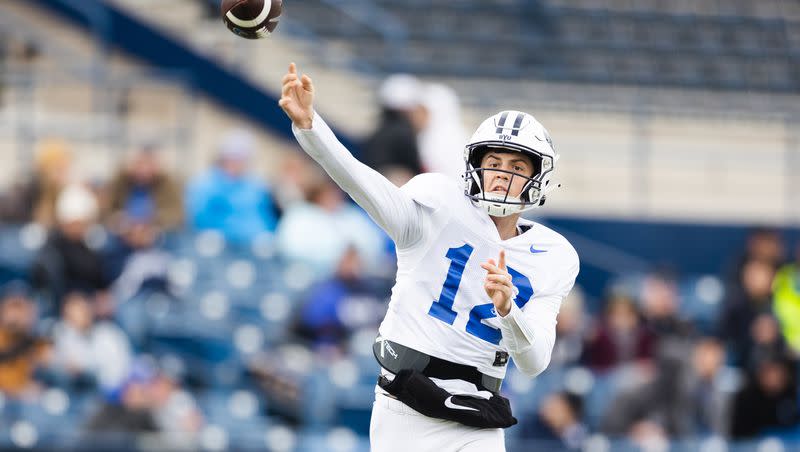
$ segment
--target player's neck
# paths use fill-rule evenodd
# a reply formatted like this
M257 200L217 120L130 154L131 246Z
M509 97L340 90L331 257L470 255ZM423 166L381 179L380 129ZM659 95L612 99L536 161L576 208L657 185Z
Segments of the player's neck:
M501 240L507 240L518 235L517 223L520 215L518 213L504 217L496 216L490 216L490 217L497 227Z

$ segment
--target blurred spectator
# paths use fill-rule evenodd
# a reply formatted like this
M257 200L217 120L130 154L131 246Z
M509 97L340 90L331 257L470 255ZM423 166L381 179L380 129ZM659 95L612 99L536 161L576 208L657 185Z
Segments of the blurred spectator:
M37 386L34 382L34 372L49 359L50 351L50 346L48 342L34 333L34 328L37 318L36 308L25 285L19 282L9 282L0 291L0 393L15 398L24 397L36 391Z
M737 393L734 401L731 434L733 438L750 438L766 433L766 429L795 428L800 420L800 410L798 406L798 382L795 368L796 364L780 356L763 357L760 362L756 364L745 386Z
M781 335L778 320L771 314L760 314L752 321L749 331L751 343L749 348L745 353L746 358L745 365L750 366L758 362L765 356L782 355L787 352L786 344Z
M171 255L158 246L158 241L161 236L161 231L152 221L152 217L144 216L139 218L133 217L127 217L117 225L117 234L111 237L104 250L103 257L106 267L106 274L113 282L112 289L115 299L124 302L128 300L146 288L160 291L166 293L170 292L167 275Z
M703 338L696 343L691 354L691 362L685 378L686 403L685 412L690 421L689 426L691 430L686 432L698 435L705 435L714 434L720 436L727 436L731 399L732 394L727 385L726 378L731 375L726 372L724 365L725 359L725 352L722 344L716 338Z
M795 254L795 261L784 266L778 272L774 281L774 311L780 322L781 331L785 340L797 356L800 356L800 242L798 242Z
M149 144L134 154L118 173L110 184L108 205L106 214L112 225L129 218L151 217L156 226L168 230L179 228L183 221L183 207L180 187L164 169L159 159L157 148Z
M33 220L45 226L53 226L58 220L58 213L57 200L61 191L67 184L71 175L72 155L65 143L58 141L47 141L40 147L36 160L36 172L32 180L33 204Z
M111 396L90 419L87 425L88 432L94 436L99 433L104 434L98 437L120 442L118 446L127 449L123 443L130 438L125 436L111 436L107 434L142 433L158 433L158 450L197 450L196 436L205 423L195 400L189 393L181 388L178 382L155 367L148 359L140 358L134 362L130 373L125 379L119 391Z
M745 264L741 272L740 290L732 293L724 303L720 321L720 331L731 352L732 364L739 366L746 366L752 364L752 354L755 348L756 340L754 333L765 333L764 319L758 329L753 327L754 321L762 315L772 317L772 284L774 273L773 267L768 263L762 260L751 260ZM766 334L762 334L760 339L765 339Z
M0 218L6 221L14 223L24 223L35 221L47 227L53 226L56 221L56 202L58 195L69 179L71 172L72 157L70 151L65 143L59 140L47 140L41 143L37 151L33 172L27 180L19 182L11 189L7 195L0 198Z
M628 436L635 440L645 437L664 437L668 435L682 435L690 431L693 419L689 410L692 406L685 391L683 391L682 371L684 367L680 361L665 359L656 361L652 372L639 372L637 376L644 380L625 387L612 401L607 407L601 422L601 429L608 434L616 436Z
M622 364L645 360L649 360L653 357L656 337L643 325L634 301L623 296L614 296L608 303L603 317L588 339L585 349L585 362L596 371L605 371Z
M681 318L679 314L679 301L676 281L670 275L664 272L647 275L644 280L640 294L640 302L645 325L649 332L655 335L654 359L661 360L682 361L685 357L691 354L692 342L695 332L695 327L689 322Z
M557 320L556 328L557 336L551 356L550 367L567 367L579 363L584 351L585 334L590 320L585 310L583 295L579 287L575 287L562 303Z
M399 185L422 171L418 148L417 136L426 126L428 119L428 113L422 101L424 87L419 80L412 76L404 74L397 74L386 79L380 87L378 95L382 110L377 128L366 140L363 147L363 159L366 164L380 172Z
M386 305L376 296L383 288L364 275L363 265L356 249L350 246L345 252L337 266L336 272L330 279L320 282L313 287L301 312L297 330L299 335L311 341L316 345L324 345L339 346L345 342L353 331L363 326L377 326L385 313Z
M642 311L647 326L662 340L667 338L682 339L690 339L694 333L692 324L679 317L679 302L676 282L671 277L663 274L650 274L644 278L640 295Z
M165 295L167 299L173 299L174 292L168 276L170 265L173 261L173 256L161 246L161 234L157 227L146 218L138 219L129 218L119 226L119 235L111 236L104 250L103 256L108 277L113 280L109 297L100 298L96 305L96 312L99 317L107 319L113 318L124 330L133 345L139 348L145 344L149 327L145 301L154 294Z
M278 206L281 211L285 210L295 203L304 201L306 192L322 178L327 177L317 165L302 151L286 153L281 160L280 169L276 177L273 194Z
M76 292L69 293L64 301L61 320L54 326L53 339L55 348L54 367L65 375L71 384L85 380L98 384L100 388L106 391L117 389L129 374L132 357L131 347L127 338L120 328L108 321L95 321L93 310L90 300L83 294Z
M332 181L324 177L307 194L308 202L296 203L285 212L277 231L277 247L281 254L288 258L308 265L318 278L326 278L333 274L337 265L349 246L354 246L368 267L378 262L382 256L384 235L362 210L346 201L342 192Z
M151 387L157 376L152 366L145 364L143 360L138 360L134 364L117 394L106 401L90 419L87 426L88 432L101 433L125 433L158 432L159 428L154 415L153 409L154 405Z
M708 338L699 341L688 353L689 360L684 357L663 357L657 361L655 371L645 375L645 380L624 389L606 408L601 427L607 433L618 436L626 435L636 443L646 443L680 437L711 434L722 435L726 433L730 399L724 366L724 352L721 345L716 339Z
M467 132L462 122L459 100L456 93L450 87L440 84L428 84L424 89L422 99L429 116L426 126L419 135L419 150L423 168L426 172L438 172L460 179L465 171L463 156L464 147L469 137Z
M581 450L589 434L588 428L582 423L582 407L583 403L579 396L566 392L557 392L546 397L538 409L538 415L531 425L523 426L523 436L532 438L541 441L548 441L552 444L558 443L558 447L547 448L553 450Z
M93 292L107 289L110 282L104 272L104 265L98 252L88 247L85 240L88 231L94 224L97 213L97 203L92 193L81 185L72 185L65 188L58 197L57 212L58 226L50 235L47 241L36 257L32 269L32 278L36 287L52 297L53 302L58 306L64 296L71 291Z
M742 288L741 284L743 280L742 273L747 264L754 260L768 264L774 271L783 263L784 255L784 244L783 239L779 231L772 228L764 227L752 229L746 239L745 249L741 256L737 258L730 273L730 286L732 291L737 291Z
M189 184L186 198L188 215L193 227L200 230L209 229L221 231L228 241L241 244L248 243L255 236L262 232L275 230L277 220L271 196L264 181L249 173L256 144L254 135L242 130L237 130L230 133L225 137L221 146L217 162L208 172L198 177Z

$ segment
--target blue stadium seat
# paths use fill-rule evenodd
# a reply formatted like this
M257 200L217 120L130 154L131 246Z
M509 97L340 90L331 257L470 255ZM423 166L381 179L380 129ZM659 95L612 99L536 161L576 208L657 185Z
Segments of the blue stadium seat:
M472 0L443 3L423 2L429 14L421 15L406 2L385 0L371 4L380 18L398 24L403 33L393 37L372 30L350 17L361 5L353 0L337 2L311 0L302 3L292 14L329 40L339 38L353 46L360 61L351 65L368 71L411 72L426 75L541 78L555 80L731 89L755 89L771 91L797 91L800 87L800 78L769 62L765 75L759 73L743 78L726 74L748 71L754 58L773 58L797 67L800 56L782 30L789 26L786 21L745 16L699 16L675 13L667 8L641 8L636 11L617 11L606 9L600 1L595 9L585 4L578 8L563 6L547 7L545 3L517 1L488 3ZM727 58L735 67L724 70L713 63L717 57ZM628 58L633 51L641 52L641 60ZM627 74L618 73L621 61ZM497 53L498 41L503 50Z

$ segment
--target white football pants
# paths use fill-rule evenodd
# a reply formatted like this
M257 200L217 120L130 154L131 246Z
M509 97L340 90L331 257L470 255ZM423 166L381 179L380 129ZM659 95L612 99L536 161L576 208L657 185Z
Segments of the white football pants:
M370 427L370 438L371 452L505 452L504 429L483 429L466 426L452 421L431 418L418 413L401 402L378 392L373 406Z

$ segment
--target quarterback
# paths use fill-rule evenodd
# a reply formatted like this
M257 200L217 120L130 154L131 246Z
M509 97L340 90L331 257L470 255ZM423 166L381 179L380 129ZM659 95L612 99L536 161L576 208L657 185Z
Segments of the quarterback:
M370 441L373 452L412 451L505 451L503 429L516 424L508 400L499 395L509 356L520 371L534 378L548 366L556 335L556 319L562 300L570 291L580 268L577 253L564 237L542 225L519 217L522 212L541 206L553 185L549 181L558 159L546 129L529 114L506 110L483 121L466 146L464 184L443 174L419 174L400 189L352 156L313 108L314 87L308 75L299 76L293 63L284 77L280 105L292 121L295 137L306 152L389 234L396 244L398 268L390 303L372 351L381 366L370 426Z

